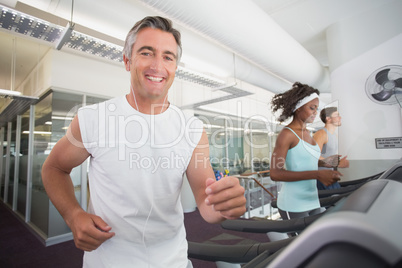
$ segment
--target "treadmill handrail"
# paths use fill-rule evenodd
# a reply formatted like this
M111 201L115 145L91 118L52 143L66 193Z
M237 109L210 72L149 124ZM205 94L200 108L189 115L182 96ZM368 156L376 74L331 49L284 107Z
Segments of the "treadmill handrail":
M323 197L319 199L320 205L322 207L326 207L334 205L340 200L346 197L352 193L352 191L346 193L337 195L332 195L327 197ZM272 202L271 200L271 205L273 208L277 208L277 202L278 201L274 200Z
M212 244L192 242L190 240L188 243L188 257L198 259L215 262L220 261L232 263L245 263L250 261L259 255L264 252L268 252L268 255L274 253L290 244L296 237L292 237L287 239L272 242L258 243L242 245L228 245Z
M270 220L266 219L260 220L227 220L221 223L222 228L229 230L244 232L260 233L275 232L291 232L300 231L304 229L313 222L324 214L326 211L319 214L306 217L302 218L297 218L286 220Z
M344 187L346 186L359 184L365 182L366 182L377 179L386 171L382 171L382 172L364 178L353 180L341 181L338 183L342 186L340 187Z

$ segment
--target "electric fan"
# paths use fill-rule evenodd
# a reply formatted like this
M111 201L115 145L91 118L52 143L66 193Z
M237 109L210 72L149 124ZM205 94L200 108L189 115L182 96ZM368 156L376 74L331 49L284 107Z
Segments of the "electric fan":
M387 65L373 72L368 78L365 85L367 96L373 101L380 104L392 105L398 103L402 109L402 66L396 65Z

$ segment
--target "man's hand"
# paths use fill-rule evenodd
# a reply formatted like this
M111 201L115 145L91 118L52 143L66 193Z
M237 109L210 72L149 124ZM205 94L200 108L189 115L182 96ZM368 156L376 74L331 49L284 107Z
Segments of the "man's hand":
M348 168L349 166L349 159L348 161L347 156L344 157L340 159L338 167L341 168Z
M339 163L340 163L340 159L341 155L333 155L326 158L320 160L320 161L322 164L318 166L328 167L326 168L331 168L338 167Z
M234 177L225 177L218 181L211 178L207 179L206 184L206 188L205 192L207 196L205 202L208 206L212 206L214 210L220 213L223 218L230 219L235 219L243 215L246 211L246 199L244 196L245 189L240 185L238 178Z
M68 222L68 224L73 233L74 240L76 247L85 251L91 251L96 249L105 241L113 237L116 233L111 232L111 227L109 226L98 216L81 211L82 212L77 213L72 220Z

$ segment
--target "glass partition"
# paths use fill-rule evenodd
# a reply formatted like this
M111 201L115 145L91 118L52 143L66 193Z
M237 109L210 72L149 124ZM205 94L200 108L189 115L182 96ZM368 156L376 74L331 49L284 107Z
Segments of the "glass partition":
M27 186L28 172L27 174L28 168L28 159L29 127L29 122L30 110L28 110L22 115L21 124L20 158L19 165L19 178L18 187L17 208L17 212L21 215L25 215L26 211L26 202Z
M230 175L240 174L244 173L246 169L244 165L245 158L244 149L244 130L240 124L239 126L240 121L234 121L232 126L227 123L228 132L230 136L228 144L228 148L229 170Z
M227 163L226 149L226 145L229 133L225 129L225 118L219 117L213 117L215 118L200 116L200 118L204 123L204 127L206 131L208 137L210 148L210 160L212 167L215 171L219 171L224 172L224 170L228 168Z
M84 104L88 105L105 101L107 98L55 91L50 91L41 97L40 101L22 114L17 116L13 122L7 122L0 127L0 199L6 204L35 231L47 246L71 239L71 231L49 199L43 186L41 173L44 162L57 141L65 135L67 129L78 110ZM86 178L87 169L83 170L80 165L72 170L71 175L77 201L86 200L87 195ZM81 183L85 183L84 190L81 194ZM33 136L30 136L30 129L33 129ZM32 153L29 148L33 148ZM81 166L87 167L86 164Z
M9 132L11 131L9 127L9 124L5 124L2 130L3 141L2 142L2 167L1 178L0 183L1 181L0 190L0 197L4 202L8 201L4 199L6 199L6 187L7 182L8 184L10 168L9 170L10 160L10 155L9 140L8 142L9 136Z
M215 172L220 172L224 175L225 171L229 171L229 175L241 175L239 178L240 182L245 188L245 193L247 201L247 212L245 217L258 216L267 216L272 218L275 212L270 205L270 202L277 197L278 189L278 184L270 179L269 173L270 167L270 161L276 138L278 132L280 127L265 120L234 118L229 116L196 114L197 117L204 122L204 127L209 138L211 164Z
M48 233L49 217L49 210L48 199L42 183L41 169L46 158L45 152L50 142L51 126L45 123L51 121L51 114L52 94L50 94L35 105L35 120L33 144L32 175L31 209L30 221L46 235Z
M45 239L61 236L71 232L59 213L49 199L45 191L42 181L41 170L44 162L57 141L65 135L67 129L78 110L82 106L85 101L86 96L79 94L75 94L63 92L53 91L35 105L34 148L32 174L32 193L30 223L36 227ZM76 198L80 203L81 189L81 165L72 170L70 175L74 186ZM88 96L89 103L96 103L105 99ZM21 190L26 192L26 185ZM22 205L18 207L23 212ZM23 202L22 195L20 201ZM24 141L25 137L21 139Z
M249 166L252 172L256 172L269 170L270 154L270 139L268 131L265 122L251 121L253 122L248 122L248 126L246 126L246 131L245 148L246 153L249 155L248 168Z
M5 200L7 204L12 208L14 192L15 167L17 154L20 152L16 152L16 136L17 126L16 121L13 121L11 125L11 134L10 151L10 155L9 164L7 168L9 169L8 178L8 191L6 195L7 200Z
M2 201L3 197L4 185L5 176L5 172L6 146L5 138L6 136L6 127L4 126L3 125L0 129L0 158L1 156L0 163L0 198Z
M212 167L216 170L223 172L227 170L233 175L238 174L269 170L269 165L271 154L273 147L273 137L274 133L269 131L265 122L254 120L235 119L223 116L217 116L195 115L204 122L204 126L209 140L210 150L210 156Z
M98 103L108 100L104 98L90 96L86 96L86 100L85 101L86 105L89 105Z
M12 205L13 194L14 182L14 173L15 151L15 128L16 124L14 120L14 122L8 122L6 129L7 129L5 141L6 145L5 148L4 163L3 161L4 170L4 174L2 190L2 197L5 203L11 207Z

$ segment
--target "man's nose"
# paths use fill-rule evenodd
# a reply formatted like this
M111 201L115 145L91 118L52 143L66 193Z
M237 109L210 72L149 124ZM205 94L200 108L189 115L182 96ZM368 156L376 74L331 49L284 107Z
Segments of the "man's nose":
M154 57L156 58L152 58L154 59L152 60L150 68L154 70L160 70L163 64L162 59L158 57Z

